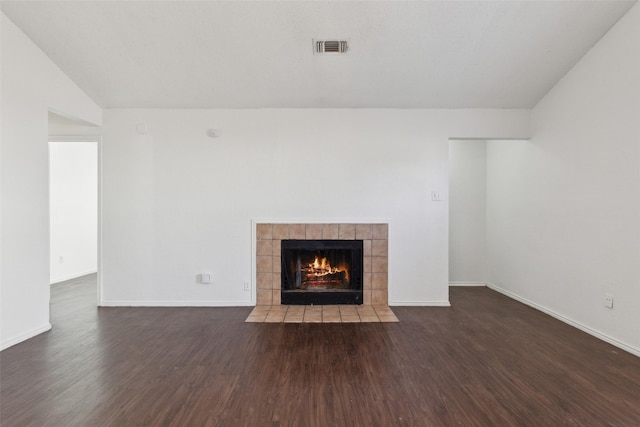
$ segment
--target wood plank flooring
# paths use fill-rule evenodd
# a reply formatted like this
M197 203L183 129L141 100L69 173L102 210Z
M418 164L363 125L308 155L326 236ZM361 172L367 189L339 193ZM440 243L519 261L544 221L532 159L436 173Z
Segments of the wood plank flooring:
M55 285L52 290L52 331L0 352L0 425L7 426L472 426L640 426L640 359L486 288L451 288L452 308L393 307L400 323L291 324L244 323L252 308L95 308L95 276Z

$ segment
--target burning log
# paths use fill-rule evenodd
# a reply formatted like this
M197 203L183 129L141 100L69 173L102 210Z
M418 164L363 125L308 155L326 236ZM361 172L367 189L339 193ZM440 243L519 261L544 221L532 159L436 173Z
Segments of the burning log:
M305 271L304 277L301 283L302 287L322 289L343 288L348 288L348 282L346 279L346 271L339 271L331 273L327 273L322 275L317 275L316 272L310 271Z
M298 263L296 274L296 281L299 289L345 289L349 287L349 276L348 269L344 267L332 267L326 258L319 258L316 256L313 262L305 266Z

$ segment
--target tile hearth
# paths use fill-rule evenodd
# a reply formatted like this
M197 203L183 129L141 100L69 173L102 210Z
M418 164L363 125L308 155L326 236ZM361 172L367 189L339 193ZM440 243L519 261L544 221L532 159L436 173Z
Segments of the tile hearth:
M279 305L270 306L264 305L255 307L245 321L253 323L360 323L399 322L392 310L387 306L357 305Z

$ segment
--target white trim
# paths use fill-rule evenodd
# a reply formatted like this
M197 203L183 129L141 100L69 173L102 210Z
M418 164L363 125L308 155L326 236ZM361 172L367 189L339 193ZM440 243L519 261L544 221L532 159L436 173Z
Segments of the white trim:
M97 270L93 270L91 271L73 274L71 275L65 276L62 278L55 279L55 281L50 282L50 285L52 285L63 282L69 280L70 280L87 275L93 274L97 274Z
M451 305L449 301L393 301L389 302L389 306L421 306L442 307L450 307Z
M38 328L32 329L32 330L13 338L6 341L2 343L0 347L0 351L4 350L12 346L20 343L52 329L51 323L48 323Z
M487 283L487 287L493 290L531 307L538 310L582 331L623 350L640 357L640 349L634 347L628 344L622 342L599 331L593 329L579 322L564 316L548 308L535 303L512 292L497 286L491 283Z
M487 285L486 283L474 282L455 281L457 282L449 282L449 286L452 287L486 287Z
M255 306L255 303L244 301L234 301L230 302L220 301L103 301L101 306L106 307L234 307Z
M97 143L97 157L98 155L97 164L98 179L97 186L97 205L97 246L97 286L96 305L101 307L103 300L103 279L102 275L103 269L103 250L102 246L103 240L102 225L103 221L102 206L103 205L102 198L103 189L102 186L103 179L102 174L102 151L103 147L102 138L100 137Z
M250 276L249 280L250 286L250 294L252 306L257 304L257 266L256 268L257 256L257 220L253 219L251 221L251 257Z

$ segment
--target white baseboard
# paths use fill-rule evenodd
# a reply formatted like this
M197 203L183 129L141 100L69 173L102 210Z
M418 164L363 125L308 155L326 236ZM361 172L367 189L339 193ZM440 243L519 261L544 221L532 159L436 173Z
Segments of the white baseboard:
M255 302L248 301L244 302L235 301L231 302L219 301L102 301L99 306L106 307L234 307L255 306Z
M443 307L450 307L450 301L391 301L388 306L422 306Z
M459 281L461 282L455 281L457 282L449 282L449 286L452 287L462 286L463 287L484 287L488 285L486 283L476 282L469 282Z
M74 274L60 278L57 278L50 282L50 286L51 285L69 280L71 280L80 277L91 274L96 274L98 270L94 270L90 271Z
M4 342L0 345L0 351L4 350L12 346L20 343L40 334L51 330L52 326L50 323L48 323L38 328L32 329L32 330L13 338L8 340Z
M209 301L102 301L99 306L106 307L235 307L256 306L255 302L231 302ZM447 301L396 301L389 302L389 306L424 306L449 307L450 303Z
M500 287L490 283L487 283L487 287L544 313L597 338L630 353L640 357L640 349L636 348L589 327L579 322L564 316L546 307L540 305Z

